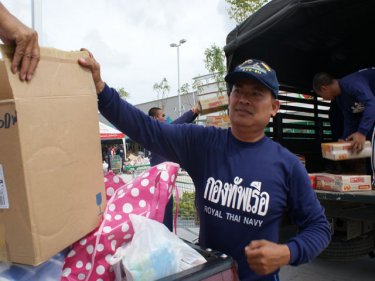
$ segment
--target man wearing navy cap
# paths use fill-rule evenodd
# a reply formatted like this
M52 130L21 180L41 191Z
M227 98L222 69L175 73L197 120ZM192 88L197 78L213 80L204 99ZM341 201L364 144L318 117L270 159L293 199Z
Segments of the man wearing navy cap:
M226 76L225 80L233 86L229 98L229 114L232 128L225 129L188 124L180 125L173 125L157 122L122 99L115 90L104 83L100 76L100 65L92 58L78 60L82 66L91 70L98 95L99 109L104 116L119 129L146 148L157 153L169 160L179 163L189 174L193 180L196 190L196 200L200 221L199 243L202 247L217 250L232 256L238 262L238 273L241 280L278 280L278 271L281 266L289 264L296 265L311 261L329 244L331 232L324 211L311 187L310 180L305 169L297 157L277 143L265 136L264 131L271 117L276 115L280 105L277 99L278 85L276 74L266 63L258 60L248 60ZM279 244L279 226L286 209L299 229L299 233L283 244Z

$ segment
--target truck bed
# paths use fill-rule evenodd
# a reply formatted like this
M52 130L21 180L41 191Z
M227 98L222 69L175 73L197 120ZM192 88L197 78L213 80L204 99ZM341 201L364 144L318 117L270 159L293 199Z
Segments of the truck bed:
M326 191L320 190L316 190L316 193L319 200L337 201L346 202L354 202L366 204L374 204L375 206L375 190L365 191L340 192ZM375 217L375 213L374 211L374 215Z

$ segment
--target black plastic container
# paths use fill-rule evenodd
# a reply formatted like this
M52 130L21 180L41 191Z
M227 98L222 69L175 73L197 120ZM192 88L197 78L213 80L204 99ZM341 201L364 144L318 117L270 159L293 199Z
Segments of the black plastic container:
M158 281L173 281L171 280L196 281L200 280L209 281L238 281L239 279L237 275L237 266L234 260L230 257L220 252L214 251L210 249L205 250L198 246L189 242L185 241L187 244L199 252L207 261L206 263L199 265L189 269L157 280Z

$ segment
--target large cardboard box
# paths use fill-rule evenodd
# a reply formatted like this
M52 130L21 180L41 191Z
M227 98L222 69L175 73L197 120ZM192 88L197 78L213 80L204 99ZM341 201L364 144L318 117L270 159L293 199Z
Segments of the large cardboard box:
M335 191L343 192L348 191L362 191L371 190L371 176L367 175L338 175L326 173L316 174L316 189L322 190Z
M90 73L78 66L77 58L88 54L80 52L64 52L53 49L41 49L41 60L31 82L20 82L17 75L10 73L10 49L3 49L3 59L0 63L0 260L33 265L42 263L92 230L98 225L101 211L105 208L104 184L102 168L96 91Z
M226 128L230 127L230 120L228 115L219 115L217 116L207 116L206 119L206 125L209 126L213 126L221 128Z
M366 141L363 150L359 153L352 153L350 150L351 146L351 142L338 142L322 143L321 145L323 159L324 158L332 160L342 160L353 159L371 157L372 147L371 148L371 143L370 141Z
M227 95L220 95L218 96L217 96L209 98L202 98L199 100L201 107L201 115L204 115L209 113L216 112L221 110L225 110L228 106L228 99Z

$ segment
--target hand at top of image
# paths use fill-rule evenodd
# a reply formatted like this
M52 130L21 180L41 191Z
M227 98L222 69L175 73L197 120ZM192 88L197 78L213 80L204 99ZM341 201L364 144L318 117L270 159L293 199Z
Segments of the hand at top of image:
M19 70L19 77L21 81L29 81L31 80L39 61L40 57L40 51L38 41L38 35L36 31L26 26L15 17L0 3L0 39L7 45L15 45L15 50L13 55L11 69L13 73L17 73Z

